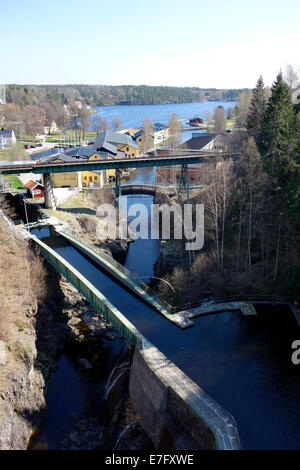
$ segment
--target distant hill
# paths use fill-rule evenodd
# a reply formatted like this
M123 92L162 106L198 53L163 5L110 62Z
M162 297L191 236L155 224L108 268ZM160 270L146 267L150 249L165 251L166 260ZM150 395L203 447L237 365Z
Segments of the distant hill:
M224 89L189 87L150 86L142 85L137 86L131 85L117 86L95 85L17 85L11 84L6 87L7 102L15 103L20 105L37 104L43 101L47 101L53 104L66 104L71 100L84 100L87 105L94 106L99 106L125 104L139 105L150 104L159 104L210 101L236 101L242 89Z

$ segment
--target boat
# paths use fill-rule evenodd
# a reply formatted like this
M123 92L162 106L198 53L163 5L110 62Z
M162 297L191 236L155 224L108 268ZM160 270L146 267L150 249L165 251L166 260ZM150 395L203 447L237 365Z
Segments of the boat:
M203 125L203 119L202 119L198 117L194 117L194 118L189 120L189 124L192 126L198 127L202 127Z

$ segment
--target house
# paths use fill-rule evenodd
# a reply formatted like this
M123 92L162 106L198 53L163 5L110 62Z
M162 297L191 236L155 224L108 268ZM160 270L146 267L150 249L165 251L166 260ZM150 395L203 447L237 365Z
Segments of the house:
M107 130L99 134L95 140L91 147L98 151L109 148L108 145L112 150L114 146L117 150L116 155L118 158L117 152L123 152L126 158L137 157L139 154L139 146L130 135L111 131Z
M217 136L217 134L209 133L192 133L192 138L188 140L179 146L179 148L196 151L205 150L210 151L208 150L213 150L214 146L213 143Z
M57 126L55 122L56 121L52 121L50 126L45 126L44 129L44 134L50 135L56 133L57 131Z
M152 148L156 145L168 139L169 135L169 129L166 125L159 123L154 123L153 128L153 132L147 136L147 143L146 140L146 135L143 128L138 129L132 134L132 138L135 140L139 147L139 150L142 151L148 150ZM129 131L133 132L130 128Z
M14 130L10 129L6 129L6 131L3 127L0 131L0 148L10 147L14 145L15 145L16 141Z
M244 133L236 132L229 134L197 133L192 133L192 138L180 145L179 148L186 150L196 151L211 152L216 152L220 153L227 152L237 152L241 151L242 142L245 135Z
M155 145L162 142L163 141L168 139L169 137L169 130L168 126L165 125L160 123L154 123L154 145Z
M44 197L44 187L42 184L32 180L30 180L24 185L27 190L27 195L29 198L33 198Z
M54 188L61 187L76 187L80 188L84 187L97 186L101 187L109 180L109 170L100 170L70 172L51 173L51 178ZM55 154L44 159L45 162L50 163L71 163L75 161L85 161L112 158L114 155L104 152L95 152L95 150L87 147L79 147L66 150L62 153Z

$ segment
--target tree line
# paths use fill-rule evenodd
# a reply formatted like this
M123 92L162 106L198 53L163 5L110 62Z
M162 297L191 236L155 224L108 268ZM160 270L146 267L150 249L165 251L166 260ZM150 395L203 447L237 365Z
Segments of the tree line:
M239 89L221 89L209 88L205 89L196 87L180 87L135 85L114 86L92 85L18 85L11 84L6 87L7 103L14 103L22 106L31 105L37 105L41 102L46 101L53 105L58 104L60 105L67 104L69 100L83 100L88 106L97 106L127 104L137 105L146 104L177 103L207 101L205 100L218 101L235 101L243 90Z

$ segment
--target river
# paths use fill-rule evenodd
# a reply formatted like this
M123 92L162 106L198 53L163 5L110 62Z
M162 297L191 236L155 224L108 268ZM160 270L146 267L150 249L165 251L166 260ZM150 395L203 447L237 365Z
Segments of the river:
M273 307L260 307L258 316L243 317L238 311L204 316L195 320L195 326L183 332L139 300L138 309L132 305L132 295L114 283L103 273L66 242L61 246L61 240L55 249L70 262L97 287L154 344L197 383L222 406L233 415L237 422L244 449L300 449L300 377L297 367L291 363L291 345L299 330L299 326L290 311ZM60 420L63 427L64 419L68 419L69 423L59 437L59 442L72 425L70 417L71 409L78 407L81 412L82 400L90 401L88 397L103 388L103 383L87 381L73 364L71 358L63 356L49 389L47 404L47 412L42 430L47 435L46 440L53 443L48 448L59 448L58 440L54 438L56 420ZM125 264L128 269L145 280L153 275L153 265L159 256L160 240L136 240L129 248ZM123 122L123 126L140 126L147 107L141 106L104 107L98 112L110 120L117 115L122 121L122 113L126 113L126 107L130 110ZM180 118L178 108L188 109L188 118L201 112L196 111L198 103L192 103L193 110L187 105L159 105L160 110L151 115L153 121L166 122L170 109L174 106ZM130 173L129 184L151 184L155 179L155 168L142 168ZM70 391L73 385L67 384L65 397L61 395L62 403L66 403L65 413L62 407L58 408L57 397L66 380L78 385L79 401L68 403ZM136 202L151 203L152 198L130 197L126 196L128 206ZM47 228L41 231L35 230L35 234L41 238L48 235ZM51 242L55 248L56 241ZM206 103L200 103L204 108Z

